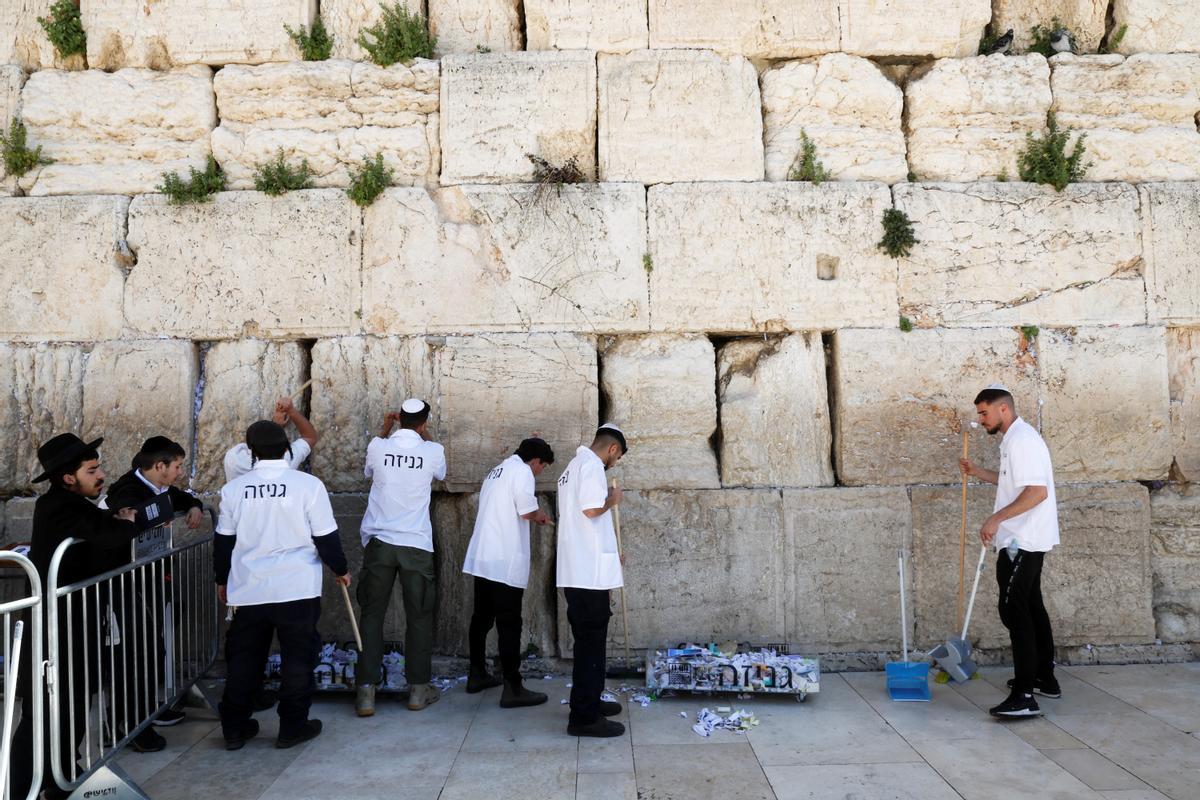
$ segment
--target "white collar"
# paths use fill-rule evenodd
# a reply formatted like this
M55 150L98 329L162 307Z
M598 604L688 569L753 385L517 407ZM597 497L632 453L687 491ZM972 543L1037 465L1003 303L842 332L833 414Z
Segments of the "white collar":
M135 474L141 481L157 495L160 495L168 491L169 487L160 487L155 484L146 478L139 469L135 469Z
M254 463L254 470L267 469L289 469L287 461L283 459L260 459Z
M604 462L589 446L580 446L577 451L577 455L587 453L593 459L601 464L602 468L604 467Z
M422 437L415 430L404 428L400 428L393 432L388 438L400 440L401 439L418 442L423 441Z
M1027 422L1026 424L1020 416L1017 416L1009 427L1008 431L1006 431L1003 438L1007 439L1009 435L1016 431L1021 426L1029 427Z

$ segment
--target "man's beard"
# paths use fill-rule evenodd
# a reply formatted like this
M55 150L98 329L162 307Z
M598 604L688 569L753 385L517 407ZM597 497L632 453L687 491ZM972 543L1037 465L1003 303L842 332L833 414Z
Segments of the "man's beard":
M998 424L992 427L985 427L985 429L989 435L994 435L999 432L1001 426Z

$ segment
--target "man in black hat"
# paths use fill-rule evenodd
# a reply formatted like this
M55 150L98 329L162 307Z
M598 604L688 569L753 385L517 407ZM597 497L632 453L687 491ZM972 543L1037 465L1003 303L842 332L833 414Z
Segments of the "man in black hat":
M68 549L59 567L58 584L64 586L99 575L115 553L130 553L130 543L137 534L132 508L122 508L111 514L94 505L104 485L105 475L100 466L98 449L103 438L86 443L74 434L66 433L51 438L38 449L38 458L44 470L33 482L50 481L50 489L35 502L30 558L46 588L51 559L61 543L72 536L84 542ZM22 719L13 739L11 762L11 797L25 797L32 781L33 748L31 666L27 661L21 668ZM65 693L67 701L61 708L60 740L64 774L71 777L89 700L79 691ZM71 610L71 626L60 625L58 648L63 657L73 657L72 664L61 664L60 675L70 666L78 676L86 668L96 675L96 647L89 648L87 664L82 647L67 647L67 629L77 634L85 629L81 603L74 603ZM45 739L43 790L49 798L67 797L54 782L50 759L50 742L48 733ZM66 617L66 603L60 600L60 614ZM76 738L72 739L70 721L74 717Z

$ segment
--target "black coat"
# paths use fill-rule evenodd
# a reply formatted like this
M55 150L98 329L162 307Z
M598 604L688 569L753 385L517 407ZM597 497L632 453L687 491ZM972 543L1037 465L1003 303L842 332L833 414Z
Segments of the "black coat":
M154 491L138 477L136 470L131 470L119 478L108 490L105 501L110 514L125 507L131 507L152 499L155 495ZM167 491L173 511L177 514L203 505L200 499L172 485ZM128 549L118 557L116 553L107 561L105 571L127 565L131 562L131 554Z
M30 557L43 582L43 590L47 589L47 577L51 560L57 547L68 538L82 539L86 544L75 545L68 550L60 569L59 585L65 585L89 578L107 571L117 556L123 555L127 564L131 550L131 541L138 535L134 523L116 519L83 496L54 486L36 501L33 515Z

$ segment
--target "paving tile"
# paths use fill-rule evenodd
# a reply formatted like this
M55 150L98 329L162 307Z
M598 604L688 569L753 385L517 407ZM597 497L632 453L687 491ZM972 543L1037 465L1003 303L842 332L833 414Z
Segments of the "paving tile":
M1180 664L1070 667L1063 671L1185 732L1200 732L1200 663Z
M131 750L126 750L115 760L134 782L140 785L147 782L198 743L217 729L219 723L211 713L198 713L199 709L187 709L188 719L172 727L156 729L165 737L167 744L165 749L156 753L138 753Z
M559 749L524 752L521 758L514 758L510 752L460 752L455 762L440 796L441 800L477 800L481 798L536 798L540 800L574 800L576 789L576 752Z
M1151 789L1143 789L1141 790L1127 790L1105 791L1099 793L1107 800L1169 800L1166 795Z
M1094 750L1174 800L1195 800L1200 769L1200 739L1181 732L1161 721L1141 712L1130 714L1078 714L1060 717L1055 723Z
M623 736L605 739L583 738L578 739L578 765L577 769L579 773L598 773L627 772L632 774L634 767L631 737L627 734Z
M918 762L922 759L903 738L869 707L865 713L840 712L821 716L817 721L779 714L760 714L761 725L748 734L750 744L762 765L867 764Z
M1093 789L1102 790L1127 790L1148 788L1143 782L1095 751L1088 749L1074 749L1058 750L1050 749L1042 752Z
M906 764L836 765L804 766L768 766L764 769L778 800L858 800L959 800L960 795L925 762Z
M909 741L932 767L966 800L1001 800L1005 798L1034 797L1044 800L1101 800L1099 795L1066 770L1015 736L1006 734L1002 737L975 739L951 738L946 739L918 738Z
M1046 715L1052 717L1077 714L1139 712L1136 707L1077 678L1066 669L1056 669L1056 677L1062 689L1063 696L1055 701L1044 697L1037 700ZM982 671L984 679L1007 694L1006 681L1012 677L1011 668Z
M575 796L576 800L638 800L638 794L635 776L632 772L624 773L581 773L577 777L576 792Z
M736 744L723 744L706 747L701 751L685 745L659 745L635 746L634 753L638 796L647 800L693 800L697 798L719 798L723 800L774 800L775 794L747 742Z
M688 745L707 746L741 744L746 742L745 736L722 730L714 731L710 737L701 737L692 730L698 712L705 707L713 709L719 706L725 706L741 708L757 713L760 704L754 700L737 701L736 696L723 696L705 697L682 694L678 696L664 698L654 702L646 709L637 708L630 711L630 725L628 734L635 748L648 745Z
M892 701L887 693L883 673L852 673L845 675L846 680L897 732L911 743L915 737L936 738L973 738L1007 736L1002 727L984 711L950 686L931 682L932 701L927 703Z

